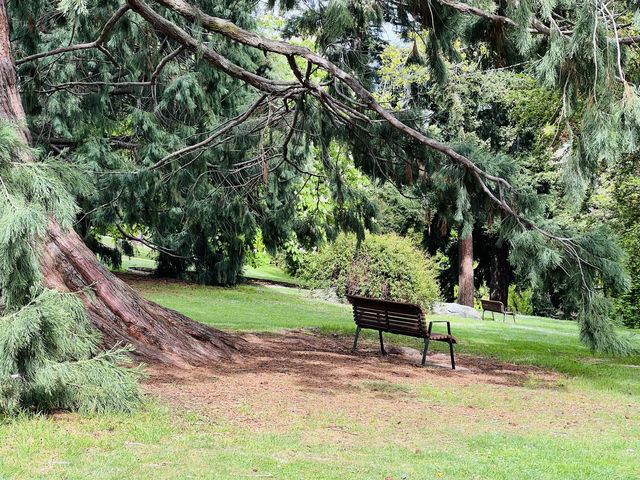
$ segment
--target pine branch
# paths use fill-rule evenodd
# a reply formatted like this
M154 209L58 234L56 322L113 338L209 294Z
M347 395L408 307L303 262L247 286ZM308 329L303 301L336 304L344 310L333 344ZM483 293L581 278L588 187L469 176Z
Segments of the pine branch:
M185 155L189 153L207 146L209 144L215 139L225 134L248 119L259 106L262 105L267 98L267 95L262 95L244 112L228 123L227 125L200 142L183 148L164 157L149 168L149 170L154 170L162 167L174 159Z
M484 18L493 22L508 25L512 27L518 26L517 23L512 19L506 16L494 14L463 2L458 2L451 0L433 0L443 5L456 10L462 13ZM548 36L551 34L551 28L543 24L539 19L534 16L530 21L531 24L530 33L538 34ZM630 46L640 43L640 35L619 37L617 34L613 37L608 37L608 40L617 44ZM409 8L409 5L405 2L393 0L389 1L379 0L379 3L383 5L390 3L394 5ZM564 35L571 35L571 31L560 30L558 27L559 32ZM619 30L620 26L615 31Z
M121 235L129 240L139 242L151 249L160 253L176 258L180 258L190 260L195 260L195 257L188 257L182 256L177 254L171 250L154 244L150 242L143 238L133 236L127 233L122 226L118 222L115 225Z
M538 232L548 239L559 243L566 252L578 263L585 286L586 282L581 265L591 265L581 256L575 243L572 239L556 235L541 228L518 213L515 206L515 188L504 179L485 172L468 158L446 145L429 137L407 125L381 106L374 97L356 78L342 70L332 62L304 47L277 40L269 39L243 29L225 19L211 16L182 0L155 0L155 2L179 14L189 21L197 21L208 31L219 34L234 41L263 51L282 55L286 57L301 89L313 95L331 115L332 120L358 125L355 120L362 121L362 114L331 96L321 86L302 74L295 62L295 58L300 58L329 74L351 90L356 100L400 132L428 147L443 154L472 173L485 195L499 208L514 219L523 230L530 229ZM201 44L199 47L205 59L233 77L250 84L260 91L275 96L281 96L284 89L276 88L270 79L265 83L257 76L235 65L219 54L210 50ZM127 0L128 5L156 28L190 49L195 48L195 40L177 26L159 14L141 0ZM499 199L487 184L494 184L500 192Z
M150 84L155 84L157 78L168 62L170 61L185 50L185 45L180 45L177 49L172 52L164 57L158 64L156 68L152 73L150 79Z
M109 52L104 49L103 45L115 25L119 20L130 8L129 6L123 4L107 22L104 26L99 35L93 42L86 43L67 46L36 54L15 60L15 64L18 65L46 57L65 53L75 51L97 48L110 57Z

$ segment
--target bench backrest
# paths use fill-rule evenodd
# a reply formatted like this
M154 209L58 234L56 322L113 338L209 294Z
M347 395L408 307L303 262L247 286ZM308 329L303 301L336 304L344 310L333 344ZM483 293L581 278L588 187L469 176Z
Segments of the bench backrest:
M482 299L481 301L483 310L491 311L501 313L505 313L505 310L504 305L502 302L493 300L486 300Z
M427 334L425 317L423 311L419 305L407 303L383 300L351 295L347 295L348 301L352 304L353 308L354 321L359 327L373 329L387 332L424 338Z

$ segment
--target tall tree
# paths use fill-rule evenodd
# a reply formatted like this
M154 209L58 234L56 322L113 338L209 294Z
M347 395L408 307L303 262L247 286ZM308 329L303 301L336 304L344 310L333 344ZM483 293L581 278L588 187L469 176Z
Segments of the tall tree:
M279 113L256 123L273 146L249 161L250 167L260 167L269 178L269 165L288 164L301 175L308 175L291 155L295 147L305 146L305 135L313 135L323 149L332 138L349 145L358 165L381 177L423 179L444 174L465 187L456 189L452 202L462 223L472 222L470 198L480 198L503 216L504 228L512 229L514 246L521 254L518 265L536 275L563 279L572 292L582 329L582 339L593 348L619 352L624 348L609 325L607 302L593 288L603 282L609 291L624 288L624 277L614 262L618 254L603 231L576 234L545 221L533 191L525 185L514 185L502 177L511 167L508 160L471 145L448 145L436 139L414 111L393 113L383 107L367 87L374 88L373 62L358 62L358 56L336 54L332 61L303 47L265 37L237 26L223 17L226 13L223 7L216 17L214 2L202 2L202 9L182 0L156 0L151 5L139 0L101 4L99 12L112 14L92 41L68 38L64 45L44 51L20 52L19 65L32 65L36 77L48 72L39 62L54 62L69 54L91 67L111 64L117 71L119 62L112 52L129 42L131 51L150 52L168 43L171 51L181 50L207 64L209 74L224 74L257 91L257 101L235 119L213 125L207 137L200 132L176 152L153 151L154 140L144 156L134 159L140 163L124 173L143 177L151 169L178 170L193 160L192 156L171 155L184 149L195 155L218 139L226 140L229 129L247 123L257 108L271 106ZM622 47L634 41L623 33L625 21L616 11L607 22L601 19L612 6L600 2L593 6L576 2L555 12L547 3L517 2L495 15L457 2L366 2L366 9L386 15L407 30L428 30L430 40L426 52L436 75L443 72L444 58L455 54L453 45L469 15L483 25L495 38L494 46L508 45L521 55L542 55L540 74L553 88L562 87L567 108L574 108L577 98L593 97L594 101L584 111L576 164L583 175L603 156L635 146L635 91L624 79ZM183 353L188 360L197 361L215 356L218 348L228 351L219 334L147 302L110 277L73 232L62 231L53 224L47 236L42 261L47 283L72 290L96 282L97 299L87 301L94 324L107 333L107 339L122 338L135 342L141 353L170 361ZM270 57L284 58L290 67L290 77L273 79L223 50L230 43ZM355 8L356 28L330 47L350 53L359 49L374 52L373 43L367 41L372 14L361 17ZM130 88L151 88L152 72L175 58L168 55L155 66L151 61L145 77L110 80L82 79L88 83L114 89L114 96ZM25 32L29 30L29 5L11 2L15 20ZM599 130L603 125L629 135L603 140ZM90 21L81 16L88 7L82 0L63 3L75 7L81 23ZM110 148L122 144L122 138L113 138L115 128L102 138ZM52 15L34 16L37 34L48 34L38 26ZM601 72L619 70L620 87L614 77ZM273 122L280 122L279 134L270 135ZM593 66L574 61L578 58L593 58ZM209 174L220 168L215 163L206 166ZM135 94L123 97L135 107ZM121 29L135 31L135 36L122 35ZM357 7L362 2L334 2ZM622 100L615 96L618 89L626 93ZM205 340L190 345L194 337Z
M40 263L45 286L59 291L76 293L83 298L92 323L103 335L105 345L131 344L140 358L179 364L205 362L232 353L235 341L230 336L194 321L182 315L147 300L109 272L84 244L73 230L62 227L52 218L45 235L41 239ZM15 69L9 42L9 27L4 0L0 5L0 74L2 79L0 94L0 120L9 122L16 127L22 141L26 146L31 139L20 97ZM15 278L2 278L2 283L14 282ZM16 158L15 162L34 160L28 157L24 159ZM8 291L3 284L3 292Z
M469 235L458 240L459 261L458 276L458 303L462 305L474 307L474 277L473 270L474 266L473 247L473 234Z

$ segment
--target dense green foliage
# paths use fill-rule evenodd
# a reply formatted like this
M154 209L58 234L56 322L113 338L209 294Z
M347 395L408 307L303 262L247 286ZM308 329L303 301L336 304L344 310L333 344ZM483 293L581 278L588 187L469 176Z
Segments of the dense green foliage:
M104 52L93 50L77 52L64 62L49 58L19 66L19 72L24 82L23 101L36 144L70 161L92 180L92 190L79 198L83 212L76 226L90 248L114 267L120 266L120 252L100 244L99 237L105 233L119 238L118 244L128 248L126 243L141 235L158 251L158 274L191 278L206 284L235 284L259 229L267 249L273 252L291 238L300 245L310 247L318 243L326 226L362 232L360 217L370 218L365 201L349 202L354 193L338 181L331 181L326 195L335 198L340 207L329 223L318 224L316 214L301 217L299 192L313 187L300 172L317 168L321 178L341 179L341 171L325 153L320 153L306 131L314 131L321 122L314 110L303 111L296 120L301 128L289 138L286 153L281 145L288 134L286 109L266 102L255 109L253 117L216 139L184 153L171 155L204 140L212 133L231 124L260 97L244 83L219 72L196 54L182 50L161 33L144 27L130 11L119 20L106 44L111 62L103 62ZM69 2L62 16L58 5L47 2L8 5L15 35L14 50L17 58L70 43L92 41L120 3L113 0L101 3ZM215 49L241 67L269 77L287 77L280 64L258 51L216 38ZM248 30L259 29L255 0L199 1L199 6L210 14L221 16ZM194 27L189 22L174 16L173 21L189 31ZM28 27L35 17L42 28L34 29Z
M334 230L349 229L361 235L371 222L373 203L343 181L335 153L336 147L369 176L409 188L442 233L453 230L462 238L481 228L496 246L508 250L517 280L548 295L556 308L583 321L584 338L592 347L620 353L625 347L614 339L607 301L600 296L620 294L627 284L611 234L602 228L586 229L584 225L550 210L519 151L527 149L548 162L537 170L549 172L549 154L537 155L542 135L567 141L562 166L578 198L604 165L636 150L640 120L637 87L625 80L634 70L628 54L631 43L618 44L618 34L633 34L638 25L636 0L612 3L525 1L503 3L479 2L509 19L471 15L457 4L411 0L404 2L337 1L304 3L289 0L278 3L283 10L294 9L283 32L316 39L315 47L347 73L289 56L291 68L283 69L265 43L252 50L227 33L187 19L168 4L152 6L161 18L168 19L239 68L263 77L257 91L273 91L271 78L293 80L296 87L257 107L250 119L205 148L196 147L209 133L230 124L259 96L244 81L232 79L205 61L194 46L181 50L175 36L164 35L128 10L116 25L103 49L76 50L62 61L52 55L20 65L26 108L36 141L89 172L99 172L93 193L86 198L83 234L96 235L116 226L123 237L141 232L160 249L160 271L181 275L194 266L198 280L209 283L232 283L259 227L266 247L272 251L295 234L294 248L314 245L325 236L316 219L329 219ZM42 1L9 3L17 58L63 44L92 41L119 4L112 0L96 5L80 0L71 0L55 5ZM382 28L387 20L414 46L401 63L416 66L409 81L402 82L402 94L384 92ZM335 215L317 215L312 221L300 220L297 195L311 179L317 161L337 207ZM198 1L201 9L255 31L255 1L222 2ZM381 121L371 99L352 86L358 81L380 97L402 123ZM433 147L438 140L452 148ZM417 132L434 139L425 142ZM358 80L344 81L349 73Z
M502 282L516 281L521 291L531 289L536 299L523 309L566 318L591 318L589 329L611 317L611 302L599 299L600 307L593 309L587 305L599 295L581 290L603 285L606 295L620 295L627 287L628 278L620 267L622 252L615 245L615 238L607 229L584 220L589 197L594 191L586 186L599 172L592 169L589 178L576 179L577 152L570 148L574 122L582 122L576 111L570 122L563 123L563 100L556 90L536 83L536 71L526 66L486 72L479 68L488 53L486 49L477 51L460 47L460 59L448 68L449 82L443 87L434 76L430 67L410 60L416 51L393 46L386 49L381 56L381 88L376 92L380 99L398 110L412 109L425 115L429 134L452 144L486 171L506 179L518 189L521 212L562 237L571 239L579 256L594 259L594 263L572 268L576 257L537 235L522 235L519 226L503 216L479 191L474 179L456 167L436 168L436 174L426 175L431 169L419 163L417 168L403 168L399 157L399 166L391 176L403 185L399 194L395 189L383 187L378 193L381 204L383 230L422 237L422 245L432 253L442 250L447 261L439 276L445 298L452 301L458 280L457 238L464 232L473 232L476 264L475 279L478 284L490 283L497 255L509 256L508 271ZM412 37L416 45L424 46L420 37ZM622 351L625 346L617 345L611 351Z
M341 298L348 294L419 304L429 311L439 296L439 289L436 279L436 270L430 259L426 256L408 239L394 234L376 235L369 234L362 242L358 242L355 236L342 234L335 241L317 252L310 254L302 264L299 275L307 284L316 287L333 287Z
M631 289L615 299L617 313L621 316L625 325L636 328L640 328L640 164L638 156L622 159L613 171L612 211L610 213L613 217L612 221L619 235L622 246L627 254L626 265L631 277Z
M529 288L521 291L517 291L516 285L511 285L509 288L509 299L508 306L510 311L526 315L532 315L534 311L534 305L532 301L533 293Z
M153 76L162 59L176 50L175 46L128 15L117 24L107 47L114 63L102 61L103 53L94 50L77 53L75 61L59 61L50 58L18 68L24 83L22 97L35 143L74 163L93 183L90 193L79 197L83 212L77 227L91 248L117 268L120 261L117 251L106 249L96 238L108 232L126 242L139 233L158 248L159 268L164 275L184 276L191 266L199 282L221 284L234 283L259 225L269 234L268 241L277 242L289 234L294 188L300 184L285 167L267 175L259 164L236 168L253 160L265 137L254 131L261 119L245 126L230 140L210 145L179 162L183 155L157 168L150 168L166 156L203 137L239 114L258 97L244 85L218 72L193 54L180 53ZM57 2L13 2L8 5L15 35L14 53L17 58L73 42L92 41L120 3L112 0L98 3L68 2L65 14L59 15ZM254 1L201 2L210 13L221 15L247 28L255 28ZM244 68L268 70L268 64L260 53L227 44L219 48ZM149 86L126 86L126 82L145 81ZM306 152L292 149L292 156L304 156ZM40 25L36 30L29 27L34 18ZM266 117L271 114L265 110L259 112Z
M0 123L0 249L0 288L5 309L0 319L0 414L12 414L21 409L49 410L67 408L89 411L121 410L130 411L139 404L141 393L137 383L137 371L125 368L127 347L98 353L99 337L90 327L84 304L77 296L43 288L38 258L40 243L52 216L67 227L77 209L63 186L71 179L66 168L41 162L29 161L34 153L26 148L17 134L14 124ZM76 186L81 184L80 179L73 179Z
M71 294L65 294L52 290L44 290L27 305L14 313L0 317L0 414L11 414L21 409L32 408L42 411L51 411L57 409L72 409L88 412L131 411L138 407L141 397L141 392L137 384L138 371L116 366L130 363L125 347L98 353L99 335L90 328L83 302Z

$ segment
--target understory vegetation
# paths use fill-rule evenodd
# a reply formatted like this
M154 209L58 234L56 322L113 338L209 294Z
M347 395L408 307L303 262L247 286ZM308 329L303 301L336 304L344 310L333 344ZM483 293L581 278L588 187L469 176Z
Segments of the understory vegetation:
M0 178L3 184L0 199L0 289L3 304L0 319L0 417L24 411L50 412L62 408L91 412L120 411L129 412L137 408L141 398L141 392L137 383L141 370L127 368L129 348L124 345L104 351L99 350L100 335L90 327L85 305L76 295L45 288L38 258L49 222L60 222L68 228L77 210L72 198L62 186L75 176L66 166L36 161L35 152L25 146L19 137L14 126L0 121Z
M401 237L395 234L375 235L368 235L360 243L355 236L341 234L334 242L315 252L308 254L300 265L297 275L308 285L313 288L332 288L342 299L346 294L419 304L426 310L430 310L440 295L436 279L437 273L435 266L425 254L407 238Z

